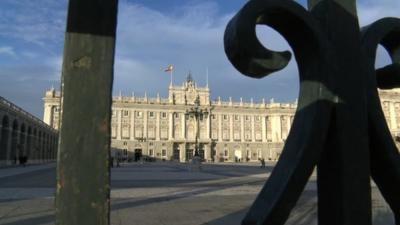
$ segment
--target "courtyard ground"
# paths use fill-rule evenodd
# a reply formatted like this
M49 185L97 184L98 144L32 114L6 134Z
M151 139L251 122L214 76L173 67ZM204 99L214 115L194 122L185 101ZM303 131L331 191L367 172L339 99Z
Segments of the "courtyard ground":
M138 163L122 164L121 168L112 168L111 215L111 225L130 225L134 224L143 225L238 225L265 182L273 168L274 164L267 164L267 168L260 168L258 164L245 163L203 164L200 172L190 171L190 166L185 164L166 162L155 162L151 163ZM54 224L55 163L46 165L33 165L25 167L4 168L0 170L0 225L41 225ZM286 224L300 225L317 224L317 201L315 176L312 176L295 209ZM375 186L372 185L374 224L390 225L394 223L390 210L381 197Z

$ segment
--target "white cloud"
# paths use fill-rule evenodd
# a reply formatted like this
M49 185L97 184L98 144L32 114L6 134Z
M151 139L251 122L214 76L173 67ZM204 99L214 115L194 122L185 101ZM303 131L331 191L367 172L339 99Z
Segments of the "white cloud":
M15 41L22 40L29 43L34 44L39 46L49 53L54 55L59 54L53 50L55 46L62 44L65 27L65 20L66 16L65 1L57 1L41 0L39 1L23 0L16 1L12 0L1 0L2 8L0 8L0 37L5 37L15 39Z
M135 4L133 0L119 2L119 11L115 68L114 93L121 89L127 96L133 91L143 94L146 90L150 96L154 96L158 92L165 96L169 82L169 76L162 71L166 65L171 64L175 65L174 78L175 83L181 83L190 69L199 85L204 85L206 66L209 70L212 98L219 96L231 96L237 100L242 96L248 100L252 97L259 100L263 97L274 98L278 101L291 101L298 97L298 81L296 64L294 58L286 69L261 80L255 80L239 74L233 67L226 58L223 46L223 35L226 24L235 12L228 12L222 15L219 8L230 3L214 3L217 1L183 1L173 12L157 11L142 5ZM0 7L0 38L17 41L24 44L19 46L12 43L1 43L0 54L9 56L14 55L21 56L16 66L0 65L0 94L11 95L13 90L23 89L28 95L24 98L38 99L39 109L43 89L59 82L61 72L62 52L66 19L66 0L0 0L1 5L6 7ZM393 16L400 17L400 0L387 0L375 1L358 1L358 11L361 25L366 25L384 16ZM278 34L270 29L258 26L257 34L261 41L269 48L275 50L285 50L290 49L285 40ZM381 52L377 57L381 66L388 62L387 55Z
M280 99L293 100L297 97L297 79L295 62L291 63L289 67L283 71L266 79L256 80L240 75L232 66L225 55L223 43L223 36L226 24L233 15L218 15L218 5L211 2L183 5L180 12L170 16L143 6L126 2L121 2L119 10L114 90L116 94L120 88L128 93L133 90L141 92L147 91L151 93L161 92L165 94L169 83L169 77L161 71L167 64L175 64L174 83L181 83L190 69L199 85L205 85L206 66L209 68L211 90L213 96L232 96L237 99L241 96L259 99L263 96L284 96ZM272 50L285 50L290 49L283 38L277 39L278 34L270 29L260 28L260 36L266 37ZM274 86L279 86L281 90L275 93L271 90L276 90Z
M4 47L0 47L0 55L3 54L10 56L15 57L17 56L13 48L14 47L6 46L2 46Z
M382 18L385 17L400 17L400 1L398 0L382 0L378 1L367 0L363 1L358 1L358 13L361 26L365 26L370 24L377 20Z

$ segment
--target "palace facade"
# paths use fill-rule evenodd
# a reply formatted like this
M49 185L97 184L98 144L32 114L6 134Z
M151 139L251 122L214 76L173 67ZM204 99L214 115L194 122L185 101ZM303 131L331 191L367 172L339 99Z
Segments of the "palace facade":
M187 161L193 157L196 143L198 142L200 156L209 161L256 161L262 158L266 160L277 160L281 152L290 129L297 106L297 102L289 103L276 103L271 100L267 103L263 100L257 103L252 100L248 103L241 100L235 103L230 97L228 101L222 101L220 97L214 101L210 100L210 91L208 87L198 87L190 74L181 86L169 86L168 98L162 98L158 95L154 99L147 96L139 97L133 95L128 97L120 95L113 98L111 130L111 146L115 157L129 158L145 156L168 160ZM392 134L397 135L400 130L400 91L383 91L381 94L382 106ZM56 129L60 126L60 94L53 89L46 92L44 99L44 121ZM198 121L191 112L194 110L196 98L199 102L198 107L201 111Z

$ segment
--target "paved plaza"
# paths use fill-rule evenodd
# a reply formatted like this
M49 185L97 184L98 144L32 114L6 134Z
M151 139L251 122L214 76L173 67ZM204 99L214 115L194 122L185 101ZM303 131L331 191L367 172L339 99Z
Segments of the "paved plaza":
M191 171L187 164L181 164L166 162L157 162L153 163L140 163L122 164L121 168L112 168L111 215L111 225L135 224L142 225L223 225L238 225L261 188L273 168L273 164L267 164L267 168L260 168L258 164L203 164L201 172ZM54 210L55 164L33 165L25 167L4 168L0 170L0 225L41 225L54 224ZM317 224L316 187L315 177L313 175L287 224ZM376 189L373 185L374 224L394 224L390 211L379 195Z

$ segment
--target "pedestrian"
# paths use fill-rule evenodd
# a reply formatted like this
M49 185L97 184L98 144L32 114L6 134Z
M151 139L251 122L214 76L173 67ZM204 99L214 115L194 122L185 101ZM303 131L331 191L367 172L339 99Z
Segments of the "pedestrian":
M260 161L261 161L261 168L265 168L265 161L263 157Z

